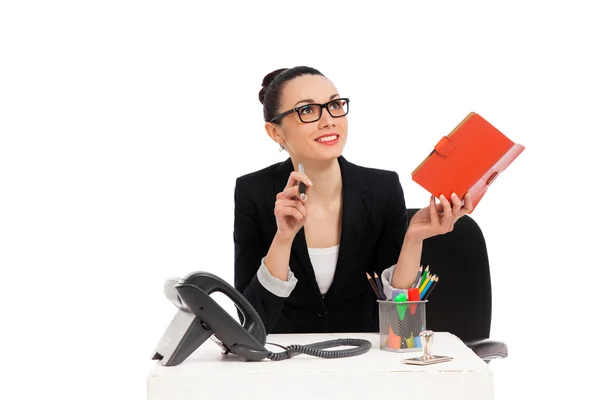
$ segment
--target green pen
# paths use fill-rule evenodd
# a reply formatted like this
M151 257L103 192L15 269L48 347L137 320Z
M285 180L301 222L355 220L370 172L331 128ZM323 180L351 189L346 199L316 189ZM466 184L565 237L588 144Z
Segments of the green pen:
M397 312L400 320L403 321L405 316L407 305L397 305ZM407 297L405 293L401 291L393 300L397 303L405 302L407 301Z

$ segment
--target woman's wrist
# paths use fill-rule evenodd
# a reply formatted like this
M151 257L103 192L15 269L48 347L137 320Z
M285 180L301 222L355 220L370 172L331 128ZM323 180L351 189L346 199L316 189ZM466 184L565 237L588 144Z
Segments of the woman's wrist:
M404 242L403 246L406 245L422 245L423 240L425 239L422 235L418 233L413 228L412 230L410 226L407 230L404 238Z
M293 240L285 237L278 232L274 237L268 252L264 260L265 266L271 275L282 281L287 281L289 265L289 261Z
M295 235L291 236L287 234L285 234L278 230L275 235L273 239L272 244L278 247L289 247L291 248Z
M414 280L420 264L422 252L422 247L423 241L419 235L410 229L406 232L396 267L393 274L391 283L392 287L400 289L409 289Z

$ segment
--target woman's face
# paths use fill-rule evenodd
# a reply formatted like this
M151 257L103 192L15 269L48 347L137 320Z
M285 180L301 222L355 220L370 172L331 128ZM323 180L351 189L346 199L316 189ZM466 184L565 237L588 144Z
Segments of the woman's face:
M283 145L292 158L299 160L325 161L335 159L341 155L347 139L347 116L333 117L332 115L343 115L349 104L342 100L335 100L341 98L337 90L330 80L320 75L305 75L296 78L286 83L283 89L279 114L300 106L301 119L296 111L289 114L282 118L278 128L273 126L271 138L277 133L283 141ZM328 107L323 107L320 111L321 117L315 121L319 113L319 107L307 106L311 104L323 104L334 100ZM302 122L301 118L305 121L314 121L312 122Z

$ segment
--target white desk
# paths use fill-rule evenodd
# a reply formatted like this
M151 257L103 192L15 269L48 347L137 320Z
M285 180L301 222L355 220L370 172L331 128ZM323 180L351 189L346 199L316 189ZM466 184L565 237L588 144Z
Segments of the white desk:
M306 344L343 337L369 339L374 345L366 354L353 357L336 359L325 359L303 355L280 361L245 362L233 355L223 355L220 347L211 340L206 341L199 349L180 365L172 367L164 367L158 363L152 367L147 380L148 400L248 399L275 400L305 400L311 396L317 399L370 400L408 399L423 400L433 399L438 400L490 400L494 398L493 377L489 366L452 334L435 332L431 354L452 356L455 360L426 366L407 365L400 361L404 358L421 356L422 352L397 353L379 350L379 334L351 334L269 335L266 341L283 345ZM283 349L267 344L269 351L279 352Z

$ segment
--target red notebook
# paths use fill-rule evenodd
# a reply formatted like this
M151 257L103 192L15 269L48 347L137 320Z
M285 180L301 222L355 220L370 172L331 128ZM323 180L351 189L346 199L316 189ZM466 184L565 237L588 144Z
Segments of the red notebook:
M524 146L512 141L478 114L471 112L456 127L451 133L444 137L435 145L434 149L412 173L412 179L437 198L442 194L451 202L450 197L453 191L462 199L466 192L470 191L472 203L475 208L491 184L524 150Z

